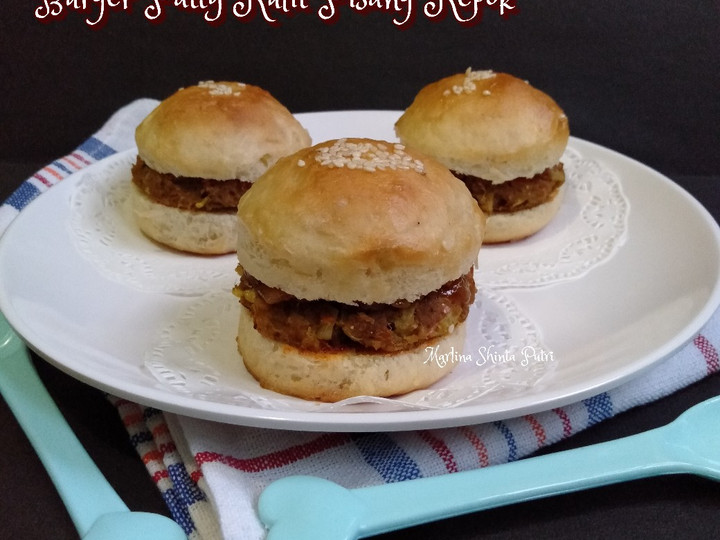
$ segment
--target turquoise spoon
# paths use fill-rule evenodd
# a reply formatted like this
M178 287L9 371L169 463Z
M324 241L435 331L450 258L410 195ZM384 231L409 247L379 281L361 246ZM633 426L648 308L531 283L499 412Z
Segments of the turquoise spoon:
M720 395L693 407L668 425L622 439L471 471L356 489L346 489L332 482L315 477L301 476L287 477L269 485L259 498L259 516L269 529L268 540L341 540L365 537L445 518L518 502L661 474L688 473L720 480Z
M30 361L27 351L19 337L13 332L4 316L0 313L0 391L26 434L57 489L81 538L89 540L125 540L130 539L183 540L187 538L180 526L174 521L162 515L140 512L131 512L105 479L70 428L39 378Z

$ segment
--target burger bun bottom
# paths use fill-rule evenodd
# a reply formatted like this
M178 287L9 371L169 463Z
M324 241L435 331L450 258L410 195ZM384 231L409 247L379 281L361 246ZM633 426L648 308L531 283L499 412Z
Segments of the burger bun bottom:
M444 365L431 360L429 347L438 347L437 354L448 354L453 350L460 354L463 350L466 331L464 323L457 326L451 334L425 343L413 350L390 354L356 353L349 351L330 353L309 352L266 338L255 330L251 313L243 307L240 314L237 344L246 368L263 388L308 400L335 402L351 397L363 395L385 397L402 394L427 387L450 373L456 364L451 362Z
M516 212L491 214L487 217L485 237L482 243L486 244L512 242L520 240L530 236L544 228L553 218L557 214L564 196L564 186L561 187L553 198L547 202L534 207Z
M206 255L216 255L230 253L236 251L237 232L236 234L237 221L236 212L208 212L185 210L163 205L152 200L132 183L131 203L136 222L143 233L153 240L166 246L182 251Z

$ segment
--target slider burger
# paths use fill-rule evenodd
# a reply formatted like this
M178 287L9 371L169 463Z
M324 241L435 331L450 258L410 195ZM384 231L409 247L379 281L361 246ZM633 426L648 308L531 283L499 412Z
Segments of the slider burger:
M246 367L264 388L310 400L332 402L358 395L391 396L426 387L451 371L427 360L433 347L440 354L463 351L466 319L476 292L472 269L482 242L485 218L465 186L442 165L399 144L369 139L340 139L321 143L281 159L252 186L238 206L238 271L240 279L234 290L241 304L237 345Z
M133 195L131 201L139 228L154 241L179 250L202 254L218 254L234 252L236 243L236 214L238 200L256 179L279 158L311 144L308 133L284 106L263 89L249 84L207 81L180 90L160 103L137 127L135 135L139 156L132 170Z
M507 74L490 71L468 71L444 78L421 89L412 103L395 124L395 131L401 142L437 159L463 181L488 217L485 243L497 243L522 239L540 230L552 220L561 203L565 174L560 159L570 138L567 117L551 97L524 81Z

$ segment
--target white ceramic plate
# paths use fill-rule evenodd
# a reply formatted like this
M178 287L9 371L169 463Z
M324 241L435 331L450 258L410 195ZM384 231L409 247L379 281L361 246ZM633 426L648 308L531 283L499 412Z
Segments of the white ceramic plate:
M404 430L469 424L546 410L596 394L635 377L688 342L720 305L720 233L714 219L689 195L670 180L643 165L602 147L572 137L568 149L590 162L621 185L623 195L596 215L593 227L619 227L620 233L610 235L612 248L567 277L521 283L491 283L481 296L490 308L502 307L498 312L533 335L529 342L540 356L531 361L553 367L539 380L520 388L428 407L393 405L393 400L334 408L287 398L260 389L243 369L232 345L234 335L223 336L213 354L223 354L195 364L193 387L172 371L171 358L166 379L153 363L153 356L177 349L187 355L203 345L196 337L212 330L193 320L194 309L218 295L230 328L235 327L232 303L226 304L223 287L232 280L233 256L198 260L177 254L179 264L214 266L209 289L157 290L119 278L86 252L78 241L77 197L90 178L115 177L128 161L128 154L116 155L68 178L30 204L11 225L0 241L0 309L27 343L44 358L79 379L113 394L169 411L224 422L273 428L342 431ZM345 136L361 136L392 140L396 111L342 111L297 115L316 141ZM485 367L507 363L508 351L524 339L515 327L505 344L495 342L493 351L463 351ZM129 237L123 247L166 265L168 253L149 243L128 223L118 233ZM576 217L564 216L531 242L545 248L577 225ZM443 392L457 391L464 378L451 374L441 385ZM489 269L494 267L490 258L508 257L507 250L481 250ZM476 365L462 364L455 372L478 369ZM187 342L182 342L183 333L173 334L179 328L188 330ZM229 396L235 384L242 400ZM205 391L216 387L222 381L223 391Z

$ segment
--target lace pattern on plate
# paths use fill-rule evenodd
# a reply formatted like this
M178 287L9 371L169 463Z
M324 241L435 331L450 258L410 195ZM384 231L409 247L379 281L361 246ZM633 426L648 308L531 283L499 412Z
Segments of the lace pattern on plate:
M306 401L263 390L244 367L235 342L239 304L231 294L211 294L191 301L175 320L169 321L159 333L153 347L146 352L144 365L163 388L189 395L196 399L262 409L307 411L370 412L451 408L485 399L503 399L541 387L555 370L556 361L541 339L540 333L533 322L520 313L515 304L494 290L479 290L467 322L469 326L465 350L451 358L431 358L429 351L427 361L450 361L446 367L451 372L434 386L394 398L358 397L331 404Z
M567 177L564 201L558 213L547 227L531 237L516 243L484 246L480 252L475 272L476 283L488 287L528 287L548 285L583 276L593 268L609 259L625 241L630 207L617 176L596 161L583 158L578 151L568 148L563 157ZM107 277L140 290L183 295L194 295L232 287L235 280L234 256L206 257L177 252L155 244L141 233L135 224L129 204L130 186L130 169L134 155L126 152L108 160L104 167L85 173L79 182L71 200L72 210L70 223L73 239L79 251Z
M104 166L85 173L80 179L71 199L71 209L70 228L73 241L79 252L95 266L101 274L112 280L142 291L184 295L198 295L211 291L231 289L236 278L235 272L236 260L235 256L201 256L177 252L156 244L143 235L135 223L129 201L131 191L130 170L135 156L129 152L108 159Z
M475 272L476 282L484 286L499 287L527 287L548 285L583 276L598 265L608 260L626 241L630 204L623 192L619 178L597 161L585 158L576 150L568 148L562 159L566 175L564 200L557 214L545 228L527 239L514 243L482 246Z

